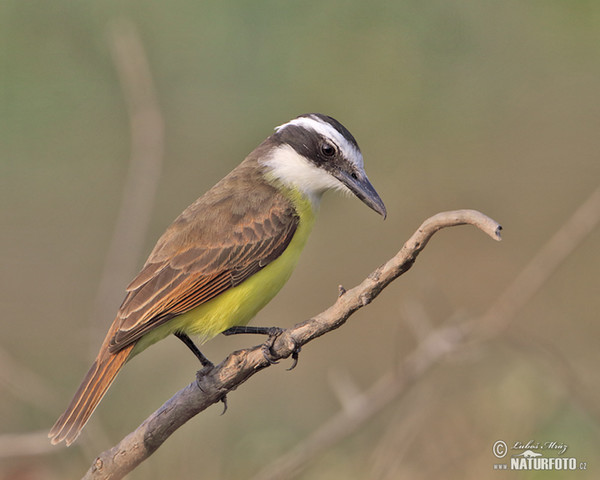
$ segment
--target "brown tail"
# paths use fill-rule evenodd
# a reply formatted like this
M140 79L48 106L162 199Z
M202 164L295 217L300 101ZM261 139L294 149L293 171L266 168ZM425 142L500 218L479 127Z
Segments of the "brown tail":
M114 354L109 352L106 339L95 361L79 387L67 409L56 422L48 434L52 444L56 444L64 440L68 446L76 439L115 378L121 368L128 358L135 344L131 344Z

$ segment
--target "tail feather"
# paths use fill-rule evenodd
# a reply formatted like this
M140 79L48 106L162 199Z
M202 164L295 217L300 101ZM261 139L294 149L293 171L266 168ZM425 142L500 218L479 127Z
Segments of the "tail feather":
M104 345L94 363L86 375L66 410L56 422L50 431L48 435L53 445L65 440L67 447L76 439L110 386L121 368L128 358L135 344L132 344L115 353L110 353Z

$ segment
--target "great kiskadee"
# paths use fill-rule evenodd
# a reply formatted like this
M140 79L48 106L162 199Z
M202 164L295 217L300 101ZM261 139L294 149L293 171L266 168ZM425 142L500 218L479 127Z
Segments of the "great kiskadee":
M63 441L68 445L75 440L125 362L152 344L173 333L183 340L206 366L208 362L187 335L196 335L203 342L234 327L245 326L277 293L288 279L311 230L323 193L328 190L349 191L385 218L385 206L365 174L362 155L355 139L345 127L333 118L320 114L305 114L281 125L236 168L184 211L161 236L141 271L129 285L123 302L94 362L66 410L51 429L49 436L53 444Z

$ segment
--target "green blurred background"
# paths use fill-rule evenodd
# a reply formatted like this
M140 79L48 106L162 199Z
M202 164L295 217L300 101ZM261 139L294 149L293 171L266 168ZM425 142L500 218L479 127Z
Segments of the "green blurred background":
M109 25L123 17L136 26L146 51L166 129L164 165L143 250L135 253L138 269L160 234L179 212L222 177L278 125L304 112L325 112L342 121L359 140L369 176L386 203L389 217L385 222L355 199L329 195L295 274L280 294L253 323L288 326L323 310L336 299L338 283L350 288L395 253L426 216L445 210L473 207L497 219L506 228L500 245L470 227L442 231L425 250L413 270L386 289L374 304L356 314L345 327L305 347L297 369L287 373L283 364L261 373L230 395L227 415L216 405L187 424L128 478L137 479L187 478L246 479L306 437L341 409L334 386L347 377L362 391L396 366L419 342L406 317L439 325L450 317L482 314L545 242L600 183L600 2L589 0L331 1L327 0L173 1L4 0L0 4L0 257L1 359L0 435L46 431L66 406L95 354L113 313L94 326L91 314L120 205L129 160L130 132L124 97L109 48ZM599 478L600 464L599 310L600 232L594 231L518 315L502 338L464 351L437 366L358 431L321 454L299 477L305 479L362 479ZM177 339L166 339L127 365L74 447L55 447L47 454L0 457L0 479L60 479L81 477L97 453L113 445L176 391L194 379L197 363ZM569 445L568 455L589 462L586 472L494 472L492 444L498 441L557 441ZM256 339L222 337L204 346L207 356L217 362L233 349L256 344ZM117 311L121 293L103 300L109 312ZM115 281L119 293L134 274Z

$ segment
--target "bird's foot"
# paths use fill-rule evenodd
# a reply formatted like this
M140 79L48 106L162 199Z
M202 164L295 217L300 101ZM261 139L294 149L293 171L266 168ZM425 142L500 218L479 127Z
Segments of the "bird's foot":
M268 339L262 346L262 352L265 359L271 364L275 364L279 363L279 359L274 357L272 350L275 340L286 330L279 327L237 326L234 326L223 332L226 336L238 334L257 334L268 335ZM296 345L293 339L290 336L290 339L294 344L292 356L293 364L286 370L291 370L296 367L298 361L298 357L301 347Z
M280 363L278 362L280 361L276 359L272 352L272 348L277 337L283 332L283 329L278 329L276 327L272 327L274 331L270 333L268 339L262 344L261 349L264 357L267 361L271 365Z
M196 372L196 382L197 386L202 392L206 391L202 388L202 384L206 376L210 374L214 368L214 364L210 363L210 364L206 365L202 368Z
M209 375L215 367L210 361L209 364L206 365L196 373L196 386L200 391L204 392L206 391L202 386L205 381L207 375ZM228 408L227 397L225 393L220 399L220 401L223 405L223 411L221 412L221 416L225 414Z
M285 330L281 328L277 327L271 327L269 337L266 342L262 346L262 352L265 359L271 364L276 364L280 361L273 356L272 348L276 340ZM301 350L300 346L296 345L295 341L290 336L290 340L294 342L294 346L291 357L292 357L292 364L287 370L289 371L293 369L297 366L299 354Z

